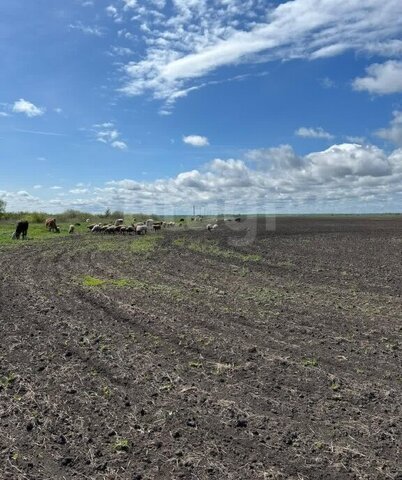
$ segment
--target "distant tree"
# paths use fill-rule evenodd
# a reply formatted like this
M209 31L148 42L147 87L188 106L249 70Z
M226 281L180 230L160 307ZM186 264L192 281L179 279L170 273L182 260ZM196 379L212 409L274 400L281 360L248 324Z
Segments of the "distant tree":
M6 202L4 200L0 199L0 218L2 217L6 210Z
M104 217L109 217L111 216L111 212L110 208L108 208L105 210Z

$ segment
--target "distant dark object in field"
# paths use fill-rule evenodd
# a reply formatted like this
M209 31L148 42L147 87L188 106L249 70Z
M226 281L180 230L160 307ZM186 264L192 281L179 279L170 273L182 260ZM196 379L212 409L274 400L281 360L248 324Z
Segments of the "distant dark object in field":
M18 221L16 225L16 229L12 237L14 239L19 239L21 235L22 240L23 239L25 239L27 235L29 225L28 221L24 220L20 220L22 221Z
M194 221L194 217L191 217L191 221Z
M60 233L60 230L56 223L56 219L54 218L48 218L45 223L46 228L50 231L58 233Z
M81 223L75 223L75 226L81 226Z
M234 220L237 222L241 222L241 217L236 217Z
M182 218L178 221L180 222L184 222L185 220L186 219Z

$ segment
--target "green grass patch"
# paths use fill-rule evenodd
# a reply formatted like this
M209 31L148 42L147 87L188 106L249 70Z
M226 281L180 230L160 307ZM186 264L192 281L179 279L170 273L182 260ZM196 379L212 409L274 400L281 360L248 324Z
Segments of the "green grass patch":
M138 254L147 253L154 251L158 244L160 239L161 239L162 235L146 234L148 235L140 235L136 237L131 244L131 251Z
M6 221L2 221L0 224L0 246L12 246L17 247L37 242L45 241L55 239L62 237L69 236L68 230L70 224L62 223L57 223L60 229L60 233L50 232L46 229L44 223L30 223L29 225L27 239L23 240L22 239L18 240L12 239L12 235L15 230L16 222ZM80 226L75 226L75 234L80 233L87 233L86 225L81 224Z
M112 279L102 279L92 276L86 275L78 279L79 283L83 286L91 288L103 288L107 287L118 288L130 288L140 290L158 295L164 297L173 298L179 301L185 301L188 297L188 292L179 287L165 284L157 284L130 278Z
M105 280L104 280L94 277L87 275L83 277L82 284L83 285L89 287L99 287L104 285L108 282Z
M261 256L257 254L248 254L238 251L230 249L223 248L219 246L216 242L206 241L192 241L186 242L186 239L180 238L173 241L173 244L177 246L186 248L192 251L203 254L211 255L227 259L231 259L238 260L245 262L258 262L262 260Z

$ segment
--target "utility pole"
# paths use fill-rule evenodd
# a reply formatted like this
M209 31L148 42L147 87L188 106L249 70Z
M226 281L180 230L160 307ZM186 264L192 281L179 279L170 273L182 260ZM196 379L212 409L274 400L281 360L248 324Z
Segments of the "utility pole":
M195 217L195 205L193 205L193 217Z

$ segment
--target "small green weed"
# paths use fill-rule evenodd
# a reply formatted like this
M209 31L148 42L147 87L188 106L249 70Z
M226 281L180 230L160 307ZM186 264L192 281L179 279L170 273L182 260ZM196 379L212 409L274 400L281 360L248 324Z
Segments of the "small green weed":
M118 452L125 452L129 451L130 445L129 440L127 439L118 439L113 445L113 449Z
M203 366L202 362L196 361L190 361L189 364L190 367L193 368L201 368Z
M13 373L9 373L8 375L1 378L0 379L0 388L2 388L6 389L11 387L17 378L17 376Z
M317 367L318 365L318 361L314 358L306 358L305 360L304 358L302 362L304 366L309 367Z

